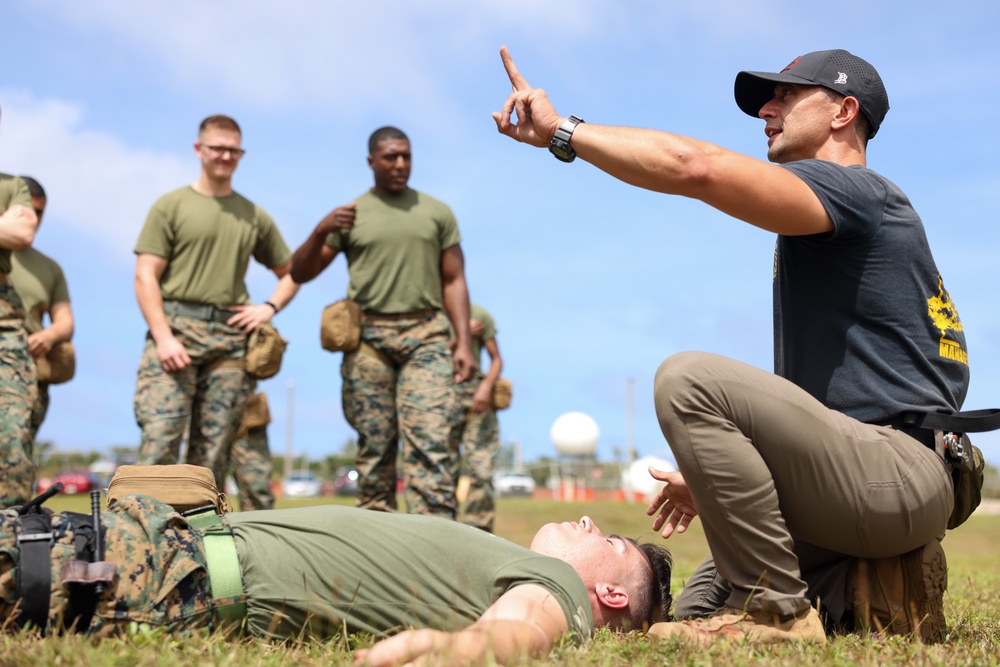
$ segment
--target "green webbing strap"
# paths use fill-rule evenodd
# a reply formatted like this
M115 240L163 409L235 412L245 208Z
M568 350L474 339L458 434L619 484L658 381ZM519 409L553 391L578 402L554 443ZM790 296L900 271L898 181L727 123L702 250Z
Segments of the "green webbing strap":
M203 539L207 567L213 599L238 598L243 595L243 583L235 544L230 527L223 522L223 517L211 510L186 517L191 527L200 530L204 530ZM222 623L240 625L246 613L245 602L238 601L215 607L216 619Z

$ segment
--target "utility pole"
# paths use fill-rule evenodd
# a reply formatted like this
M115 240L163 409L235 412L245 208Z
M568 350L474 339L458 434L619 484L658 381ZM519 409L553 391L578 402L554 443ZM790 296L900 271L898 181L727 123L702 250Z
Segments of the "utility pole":
M284 475L286 480L293 470L293 440L294 428L293 424L294 420L294 382L290 380L287 384L287 396L286 435L286 448L284 468Z
M635 459L635 455L633 438L634 404L633 398L634 388L634 378L627 378L626 395L627 436L626 449L627 464L631 464Z
M633 438L634 404L633 398L634 390L634 378L628 377L626 381L626 420L627 420L625 464L625 500L630 504L634 502L634 490L632 487L631 477L629 473L631 464L635 459L635 455Z

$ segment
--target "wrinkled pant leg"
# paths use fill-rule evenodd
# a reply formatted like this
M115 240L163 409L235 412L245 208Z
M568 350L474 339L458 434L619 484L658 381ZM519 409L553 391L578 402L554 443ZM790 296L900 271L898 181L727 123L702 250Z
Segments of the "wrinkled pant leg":
M358 435L358 449L356 464L359 473L358 481L357 507L385 511L396 511L396 461L399 438L396 409L396 371L378 359L360 352L344 353L341 370L343 379L342 399L345 418Z
M274 494L270 484L273 473L273 460L270 452L266 426L249 430L244 437L238 438L233 442L230 451L230 465L237 488L241 511L274 509Z
M493 481L496 457L499 449L499 428L495 410L490 409L480 413L469 413L465 426L462 448L462 466L469 481L469 487L464 506L462 522L492 533L496 514Z
M709 556L698 567L685 584L675 603L673 615L676 620L707 617L725 605L732 592L730 585L721 575L715 565L713 558Z
M733 589L727 605L791 616L810 606L794 545L796 539L839 554L865 556L898 554L920 546L942 531L952 507L947 472L940 458L907 435L891 429L864 424L829 409L790 382L752 366L706 353L681 353L666 360L656 374L655 404L661 427L695 501L715 563Z
M134 411L137 423L142 432L137 464L142 465L159 465L179 463L180 447L190 423L191 413L194 398L197 369L191 366L176 373L170 373L163 369L158 357L155 344L151 339L147 339L138 370L136 390L134 401Z
M441 339L421 344L401 366L399 373L397 401L406 483L404 494L408 512L454 519L457 513L456 485L454 455L450 442L450 433L455 413L454 369L450 350L447 340Z
M37 437L37 433L44 421L50 404L49 383L37 383L37 394L32 406L30 422L30 438L28 442L29 446L28 457L33 459L33 445Z
M207 467L213 471L219 489L225 489L225 476L229 467L229 448L243 418L250 391L250 378L240 366L229 364L211 364L198 367L196 391L192 411L191 430L186 458L186 463Z

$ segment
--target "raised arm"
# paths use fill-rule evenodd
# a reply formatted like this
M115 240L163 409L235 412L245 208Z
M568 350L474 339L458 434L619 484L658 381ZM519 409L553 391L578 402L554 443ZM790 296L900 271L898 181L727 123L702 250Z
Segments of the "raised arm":
M732 216L772 232L787 235L814 234L832 230L832 222L818 198L804 182L787 169L701 141L661 131L580 123L576 127L570 143L579 157L618 179L644 189L698 199ZM493 112L498 131L518 141L540 147L547 146L558 128L566 119L558 114L542 89L532 88L517 69L506 47L501 47L501 56L513 89L500 112Z
M15 250L19 250L28 247L33 243L38 224L38 219L33 209L21 204L14 204L0 215L0 247Z
M325 241L328 235L334 232L348 230L353 228L356 212L356 205L354 201L347 205L335 208L320 221L306 240L294 253L290 272L292 280L301 285L311 280L321 273L333 260L338 253L338 249L328 246Z
M540 585L526 584L510 589L494 603L475 624L456 632L445 632L434 630L416 630L404 632L379 642L369 649L360 650L355 654L354 666L383 667L408 664L434 666L443 665L465 666L487 664L490 657L494 658L497 664L507 664L525 657L544 656L568 630L568 625L561 607L552 594Z

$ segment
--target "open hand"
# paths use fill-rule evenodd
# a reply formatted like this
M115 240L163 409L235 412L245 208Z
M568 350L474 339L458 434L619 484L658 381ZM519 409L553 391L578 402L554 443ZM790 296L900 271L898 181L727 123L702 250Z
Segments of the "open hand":
M685 531L697 513L690 491L680 472L668 472L649 467L648 469L652 477L666 483L647 508L647 515L651 516L656 515L653 524L653 530L662 530L662 538L669 538L674 532L681 533Z

